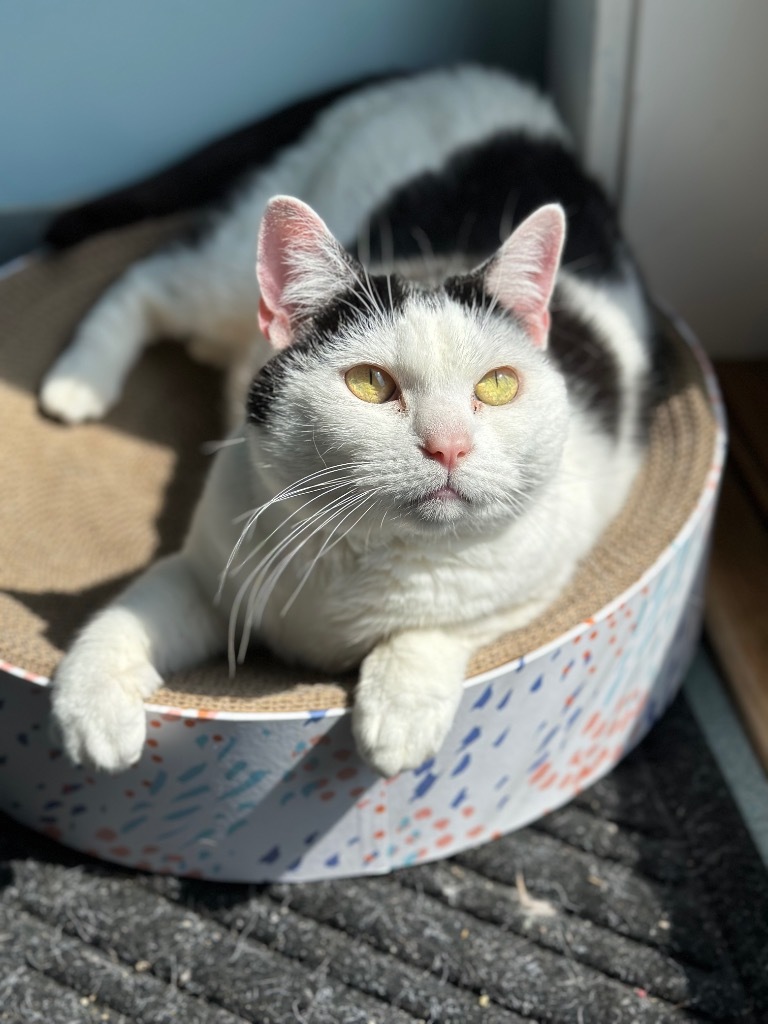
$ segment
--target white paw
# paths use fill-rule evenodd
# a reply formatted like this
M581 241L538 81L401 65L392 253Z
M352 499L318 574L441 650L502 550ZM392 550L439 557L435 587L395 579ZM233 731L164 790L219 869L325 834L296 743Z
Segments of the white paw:
M68 424L76 424L91 420L101 419L111 405L111 397L101 393L91 381L71 375L51 375L43 383L40 393L40 405L46 413Z
M363 663L353 711L352 726L359 753L379 773L388 778L408 769L415 769L438 752L452 724L461 690L460 680L441 685L434 680L417 676L408 677L397 664L377 647Z
M120 669L107 665L101 665L79 653L66 657L56 674L52 698L54 726L66 752L72 761L110 772L123 771L140 760L146 735L146 715L142 694L161 683L158 674L148 662L144 661Z

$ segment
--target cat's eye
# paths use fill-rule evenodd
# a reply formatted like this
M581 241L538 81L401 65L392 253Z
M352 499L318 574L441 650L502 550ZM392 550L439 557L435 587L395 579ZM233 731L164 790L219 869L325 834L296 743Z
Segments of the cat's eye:
M492 370L483 376L475 387L475 396L484 404L494 406L501 406L509 403L516 397L519 387L519 381L517 375L511 367L504 367Z
M395 393L397 386L392 376L382 369L376 366L368 364L360 364L349 369L345 375L346 385L355 397L367 403L381 404L389 400Z

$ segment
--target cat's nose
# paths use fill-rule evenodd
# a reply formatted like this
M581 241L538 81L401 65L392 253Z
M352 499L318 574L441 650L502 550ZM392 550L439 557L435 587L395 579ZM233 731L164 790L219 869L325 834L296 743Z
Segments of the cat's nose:
M431 435L425 438L420 447L425 456L438 462L450 472L456 469L460 459L466 456L471 450L471 440L468 435L463 433Z

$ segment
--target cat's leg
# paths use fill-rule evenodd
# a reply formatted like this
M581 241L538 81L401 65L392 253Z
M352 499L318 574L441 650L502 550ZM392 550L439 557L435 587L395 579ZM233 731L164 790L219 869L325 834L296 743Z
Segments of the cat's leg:
M469 659L474 650L508 632L526 625L550 604L554 593L545 599L535 600L509 611L490 616L486 619L453 626L448 629L426 629L403 631L378 644L361 664L351 723L360 755L386 778L405 770L415 768L437 753L450 729L460 700Z
M109 288L84 318L71 343L44 378L39 396L42 409L69 424L100 418L117 402L129 372L149 342L161 338L190 338L200 336L221 341L222 347L245 344L254 334L257 294L250 273L241 278L228 267L224 275L214 252L203 246L195 249L171 248L160 251L133 266Z
M436 629L405 631L394 635L377 645L362 662L355 698L352 725L360 755L385 777L391 777L404 770L415 768L438 751L453 721L460 699L468 660L473 646L466 637Z
M74 761L110 771L124 770L139 759L145 739L146 723L144 702L162 683L162 674L200 662L224 649L226 629L210 597L203 594L188 557L181 552L154 564L84 628L64 658L55 674L52 699L54 719L68 756Z

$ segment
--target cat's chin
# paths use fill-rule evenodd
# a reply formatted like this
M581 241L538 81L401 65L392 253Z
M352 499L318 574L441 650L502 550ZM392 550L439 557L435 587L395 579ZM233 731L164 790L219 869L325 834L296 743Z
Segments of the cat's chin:
M446 485L410 501L404 510L411 523L429 531L438 530L442 527L454 528L460 524L469 524L473 519L473 510L471 501L453 487Z

